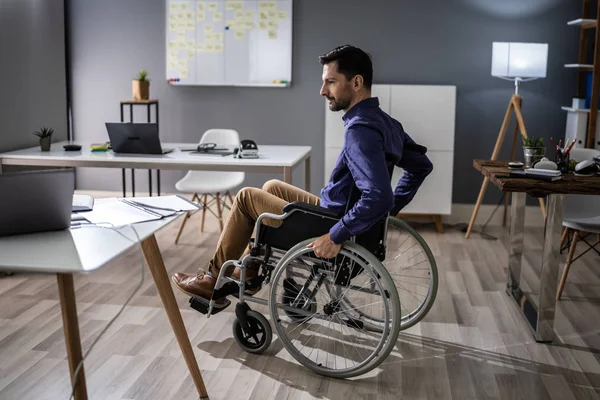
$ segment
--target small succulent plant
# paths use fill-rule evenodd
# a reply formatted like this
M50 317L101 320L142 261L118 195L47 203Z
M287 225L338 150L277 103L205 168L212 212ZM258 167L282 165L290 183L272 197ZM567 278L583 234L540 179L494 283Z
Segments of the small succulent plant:
M52 128L42 127L42 128L32 133L40 138L42 138L51 137L54 132L54 129Z
M148 72L144 69L140 70L142 71L139 71L137 76L135 80L142 81L146 81L148 76Z
M544 146L544 139L542 138L537 138L533 137L527 138L523 136L522 135L523 145L524 147L535 148L545 147Z

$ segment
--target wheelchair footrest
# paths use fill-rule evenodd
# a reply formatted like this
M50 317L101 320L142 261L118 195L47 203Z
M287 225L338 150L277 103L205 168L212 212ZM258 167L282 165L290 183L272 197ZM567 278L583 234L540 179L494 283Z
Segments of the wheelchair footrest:
M207 316L209 309L209 302L208 300L192 297L189 299L190 307L203 314ZM213 308L211 315L217 314L228 307L231 303L231 301L227 299L224 299L224 303L214 307Z

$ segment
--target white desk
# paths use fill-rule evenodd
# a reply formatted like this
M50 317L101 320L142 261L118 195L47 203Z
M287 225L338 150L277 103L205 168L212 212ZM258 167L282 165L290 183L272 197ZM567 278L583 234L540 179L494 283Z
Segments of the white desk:
M120 231L125 237L112 230L98 227L88 227L55 232L51 232L4 237L0 237L0 270L57 273L62 317L71 379L73 383L73 375L82 356L73 279L73 273L92 271L101 267L138 243L133 228L138 232L143 252L170 322L195 385L200 397L207 397L206 389L175 299L160 251L154 233L178 217L174 216L165 219L137 224L121 228ZM80 371L74 396L76 400L88 399L83 366ZM106 201L98 198L97 202Z
M119 168L169 170L198 170L282 173L285 182L292 183L292 171L303 161L305 165L305 190L310 191L310 155L312 148L308 146L279 146L259 145L259 159L237 159L232 156L200 155L180 151L179 148L195 148L198 143L162 143L163 148L177 148L173 152L163 155L150 155L116 154L111 151L103 152L91 152L90 147L91 142L74 142L81 145L83 150L75 152L65 152L62 146L68 142L58 142L52 143L51 152L42 152L39 146L0 154L0 174L3 166L11 165L24 166L90 167L103 168ZM157 193L160 194L160 182ZM123 186L125 176L123 174Z

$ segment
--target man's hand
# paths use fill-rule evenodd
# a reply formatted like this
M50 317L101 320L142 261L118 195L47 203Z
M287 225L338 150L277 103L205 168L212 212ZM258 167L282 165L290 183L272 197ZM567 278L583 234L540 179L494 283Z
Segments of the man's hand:
M338 255L341 249L341 244L337 244L333 243L330 237L329 232L307 245L308 248L312 248L316 256L322 258L332 258Z

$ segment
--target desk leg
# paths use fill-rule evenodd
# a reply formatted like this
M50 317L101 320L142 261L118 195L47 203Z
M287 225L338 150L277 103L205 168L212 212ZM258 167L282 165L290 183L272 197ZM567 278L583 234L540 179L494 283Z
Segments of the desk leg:
M126 197L126 171L123 167L122 172L122 187L123 197Z
M540 342L551 342L554 337L554 323L556 300L556 296L559 274L559 258L561 234L563 215L564 195L560 194L550 194L548 198L545 228L545 233L540 283L540 294L539 301L537 330L535 335L536 340Z
M157 179L157 196L160 196L161 188L161 184L160 169L157 169L156 173Z
M149 196L152 196L152 170L150 169L148 170L148 174L149 192Z
M311 173L310 160L310 156L306 158L305 163L305 190L308 192L310 192L310 185Z
M131 170L132 192L132 197L135 197L135 169L132 168Z
M201 398L206 398L208 396L189 338L173 293L171 285L155 236L153 234L142 242L143 251L157 289L184 358L197 390Z
M509 259L507 282L507 291L516 301L520 309L533 331L534 338L538 342L552 342L554 335L554 320L559 272L559 255L563 214L564 195L552 195L548 196L547 218L545 223L544 242L539 291L539 300L537 306L520 288L521 267L523 247L525 203L526 194L522 193L513 193L512 196Z
M291 167L284 167L284 182L291 184L292 184L292 171Z
M75 371L79 363L82 359L82 353L80 339L74 287L72 274L57 274L64 333L68 358L69 367L71 378L71 383L73 384ZM84 367L82 366L79 371L74 394L74 400L87 400L87 394Z

